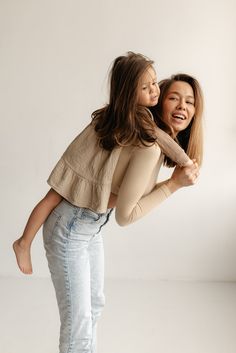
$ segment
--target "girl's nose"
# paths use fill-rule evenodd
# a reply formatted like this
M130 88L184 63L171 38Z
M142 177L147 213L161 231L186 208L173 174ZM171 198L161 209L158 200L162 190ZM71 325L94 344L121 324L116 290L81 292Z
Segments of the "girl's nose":
M155 89L155 88L152 84L150 87L150 93L153 93Z
M160 89L158 85L159 84L154 84L156 85L152 85L150 88L150 93L157 92L158 95L160 95Z

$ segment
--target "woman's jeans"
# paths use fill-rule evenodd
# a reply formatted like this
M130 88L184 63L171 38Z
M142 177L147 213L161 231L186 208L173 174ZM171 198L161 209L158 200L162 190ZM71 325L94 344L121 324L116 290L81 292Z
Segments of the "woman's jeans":
M61 325L60 332L60 353L95 353L96 341L96 324L104 305L105 300L103 291L104 283L104 265L103 242L102 237L100 232L103 225L108 221L111 209L102 214L97 213L88 209L74 206L64 199L51 213L44 224L43 229L44 244L50 272L55 289L59 309Z

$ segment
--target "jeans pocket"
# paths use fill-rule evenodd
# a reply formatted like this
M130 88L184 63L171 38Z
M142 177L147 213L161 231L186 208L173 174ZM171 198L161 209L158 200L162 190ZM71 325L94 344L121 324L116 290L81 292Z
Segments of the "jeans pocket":
M49 244L51 241L55 232L55 230L59 223L61 218L61 215L57 214L56 212L52 211L46 220L43 225L43 236L44 242L45 244Z
M103 215L104 214L98 213L87 208L84 208L82 213L78 216L77 215L78 220L84 223L88 223L90 224L99 222Z

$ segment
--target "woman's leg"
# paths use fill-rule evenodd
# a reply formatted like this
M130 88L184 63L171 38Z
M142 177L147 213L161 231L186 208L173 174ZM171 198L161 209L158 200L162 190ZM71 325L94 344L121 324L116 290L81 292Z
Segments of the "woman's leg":
M96 322L104 305L104 298L103 289L104 275L103 244L101 235L99 234L102 227L108 220L111 211L107 214L97 214L91 210L76 207L71 205L64 200L50 215L44 225L43 232L45 248L52 279L56 292L60 315L61 322L60 345L60 353L95 353Z
M96 353L96 335L97 321L101 314L103 308L105 304L104 287L104 255L103 238L101 232L101 230L104 226L109 220L112 210L111 208L102 218L99 226L97 234L93 237L90 243L89 251L90 259L90 266L91 288L91 299L92 321L92 333L93 331L92 340L92 353Z
M56 294L60 315L61 322L60 337L60 353L91 353L92 339L92 325L91 302L90 271L90 264L88 248L89 246L89 237L73 232L72 228L74 217L73 213L65 222L65 216L56 216L52 213L44 227L44 242L50 271Z
M105 304L104 287L104 256L103 241L101 233L99 233L90 241L89 250L90 267L91 289L91 303L92 325L92 353L96 353L96 335L97 321L101 314L103 308Z

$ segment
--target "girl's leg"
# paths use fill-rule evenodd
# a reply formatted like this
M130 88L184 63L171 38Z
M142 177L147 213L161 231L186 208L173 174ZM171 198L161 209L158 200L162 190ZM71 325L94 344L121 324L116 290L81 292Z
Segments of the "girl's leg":
M52 189L51 188L44 198L36 205L31 214L28 220L26 225L22 236L13 243L13 248L16 257L17 263L21 271L25 274L32 274L32 267L30 249L31 251L31 244L36 234L49 215L52 210L58 205L62 198L57 192Z

